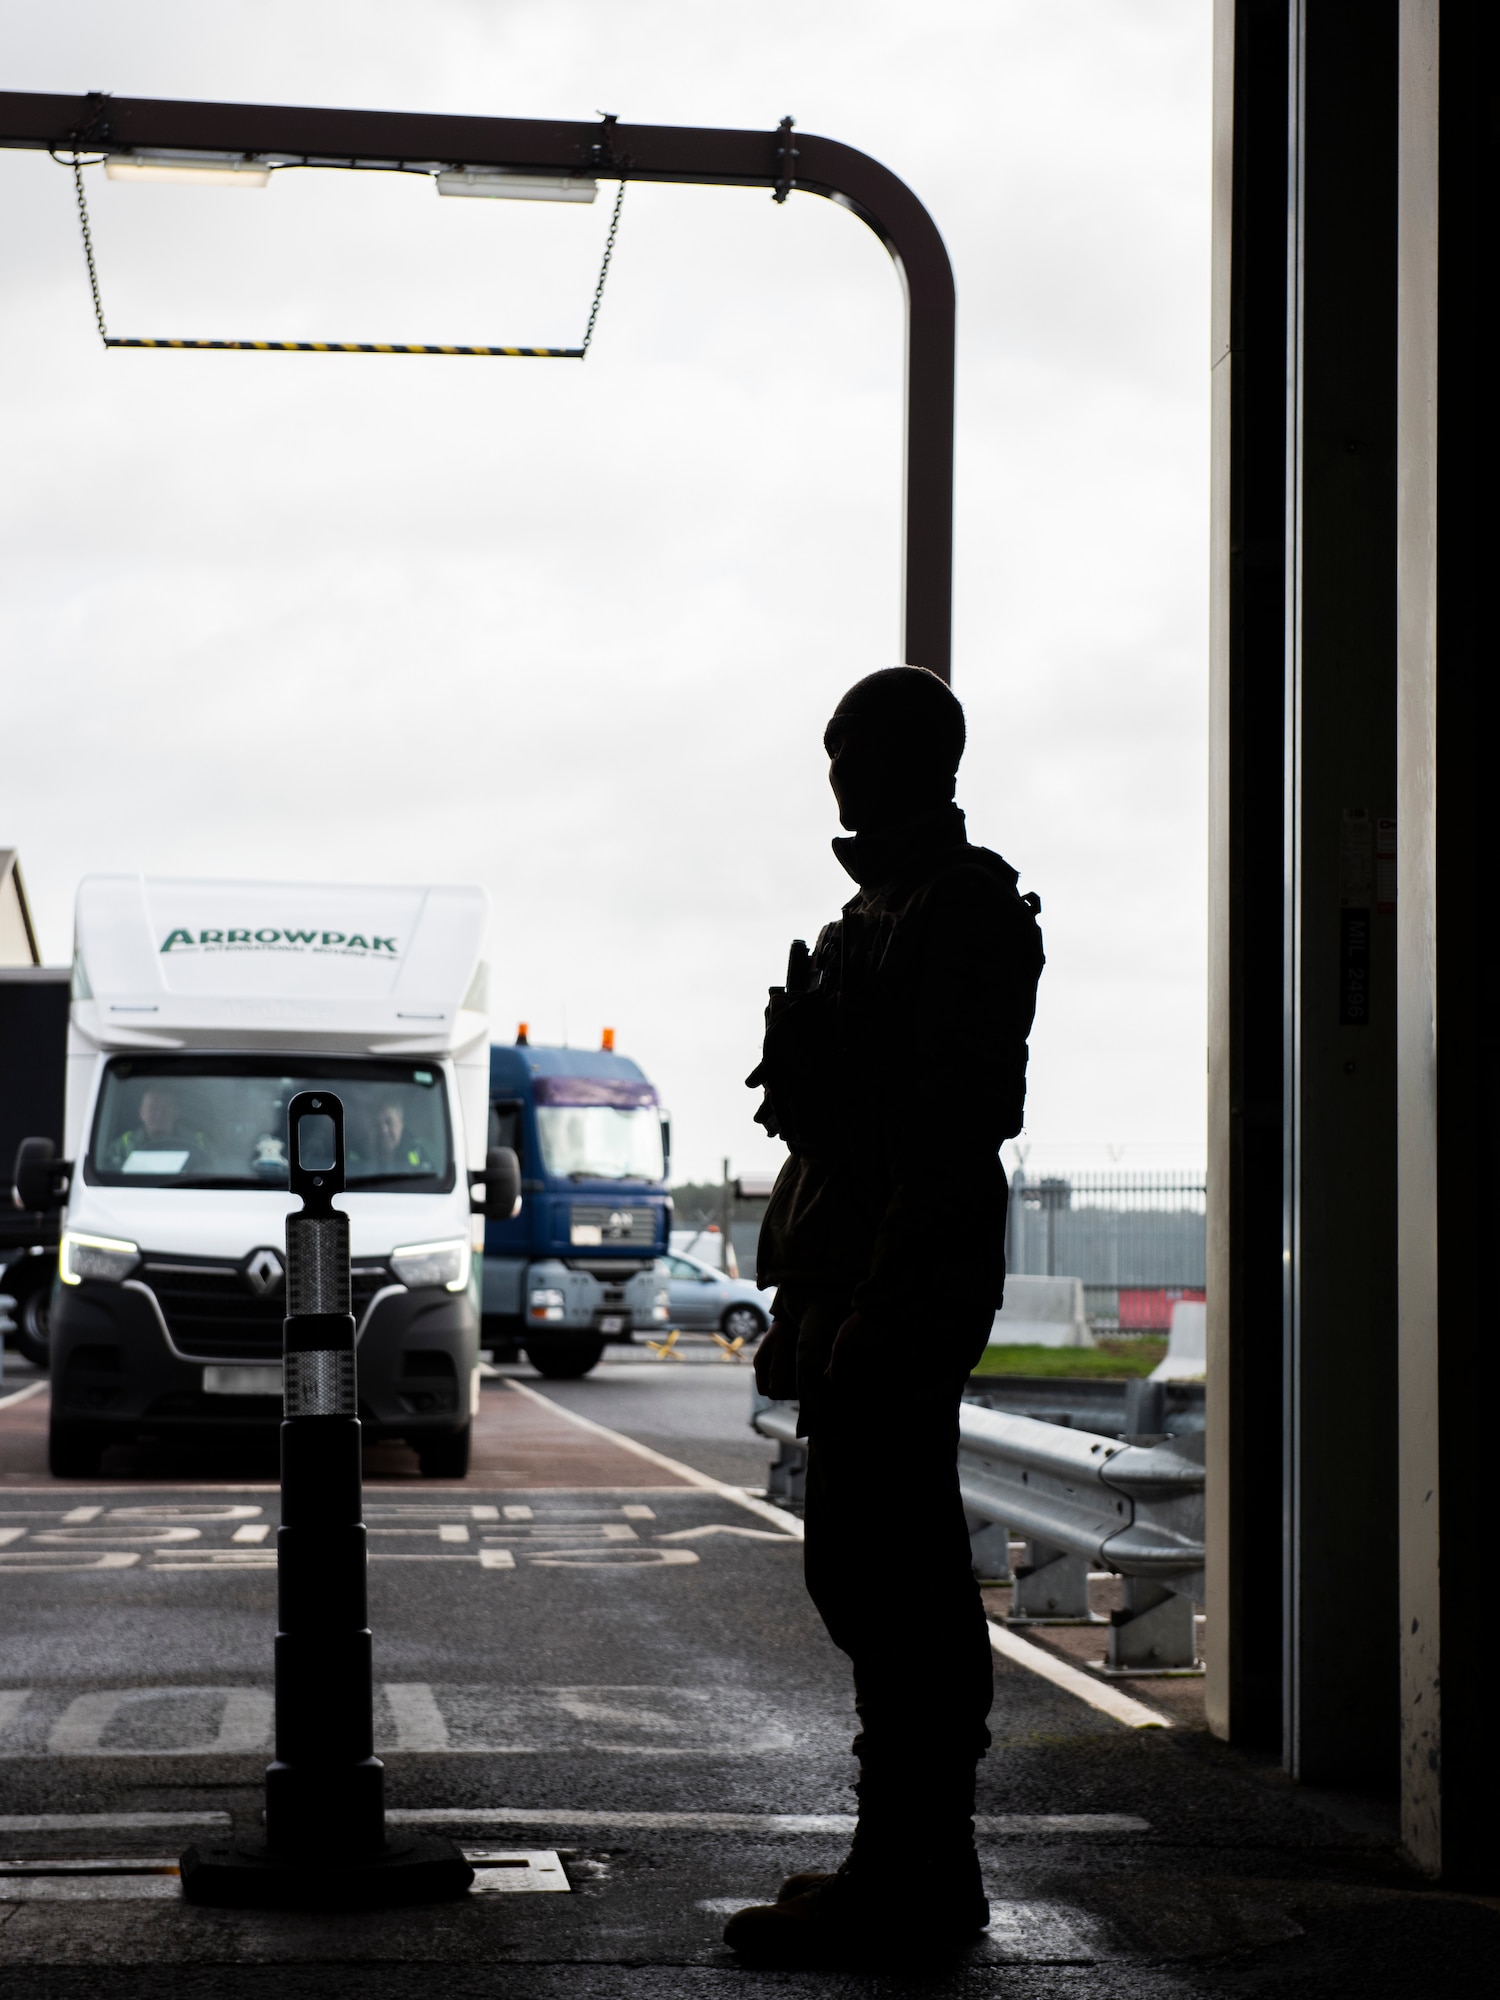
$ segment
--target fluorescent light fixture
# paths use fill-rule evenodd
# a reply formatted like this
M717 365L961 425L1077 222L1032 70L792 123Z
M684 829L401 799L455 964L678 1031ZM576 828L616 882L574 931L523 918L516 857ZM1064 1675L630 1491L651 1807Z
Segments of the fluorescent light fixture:
M183 152L144 150L125 155L110 155L104 163L107 179L124 181L192 183L263 188L268 184L271 169L265 162L242 154L191 154Z
M597 183L593 177L578 175L537 174L476 168L443 171L435 176L439 195L592 203L597 196Z

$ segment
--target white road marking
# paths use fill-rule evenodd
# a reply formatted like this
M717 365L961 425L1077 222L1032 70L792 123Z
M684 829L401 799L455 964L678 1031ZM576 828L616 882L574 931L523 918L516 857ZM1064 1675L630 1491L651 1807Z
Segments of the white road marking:
M990 1899L991 1919L979 1954L982 1960L1004 1963L1077 1965L1093 1965L1102 1957L1113 1956L1101 1936L1100 1926L1084 1912L1069 1906L1049 1903Z
M1170 1717L1143 1704L991 1620L989 1627L991 1646L996 1653L1047 1680L1119 1722L1134 1728L1168 1728L1174 1726Z
M70 1552L62 1548L41 1551L15 1550L0 1554L0 1568L16 1570L23 1569L29 1574L75 1573L81 1571L121 1570L140 1564L140 1552L118 1551L98 1554L82 1549L75 1551L81 1560L71 1562L60 1560Z
M239 1569L274 1570L277 1565L277 1551L273 1548L259 1549L220 1549L156 1550L151 1574L175 1573L187 1570Z
M61 1522L65 1525L82 1525L98 1518L105 1511L101 1505L79 1505L61 1514Z
M769 1834L851 1834L856 1826L853 1814L765 1814L676 1811L615 1811L563 1808L496 1807L388 1809L386 1816L391 1823L414 1826L489 1825L547 1826L556 1828L764 1833ZM1150 1832L1150 1822L1133 1814L1010 1814L975 1817L976 1830L984 1834L1114 1834Z
M510 1391L545 1406L576 1426L601 1436L633 1454L674 1474L690 1485L717 1495L769 1521L792 1539L803 1539L803 1524L799 1519L737 1487L712 1478L629 1437L583 1416L515 1378L510 1378Z
M788 1543L790 1538L770 1530L752 1528L736 1525L715 1523L701 1525L657 1535L656 1540L663 1542L674 1542L722 1535L773 1542Z
M516 1567L514 1554L507 1548L483 1548L479 1553L479 1563L481 1567L489 1569L503 1569L512 1570Z
M48 1747L53 1754L89 1754L99 1750L103 1732L128 1698L127 1691L104 1690L89 1692L74 1698L50 1731Z
M570 1542L579 1544L637 1542L639 1538L635 1529L625 1523L604 1522L585 1525L548 1526L544 1523L535 1523L530 1528L522 1527L511 1530L486 1530L483 1537L487 1545L503 1544L538 1545L555 1542Z
M445 1523L440 1525L438 1532L440 1541L447 1543L467 1543L470 1539L470 1529L461 1523Z
M0 1729L4 1729L16 1720L33 1693L30 1688L0 1690Z
M6 1396L0 1397L0 1410L17 1405L40 1393L49 1384L45 1379L27 1386Z
M645 1505L633 1505L627 1504L621 1506L620 1513L627 1519L655 1520L657 1516L653 1509Z
M390 1683L381 1717L381 1754L490 1756L569 1749L620 1755L764 1755L797 1749L800 1739L769 1698L743 1697L729 1716L708 1690L671 1685L459 1687ZM200 1686L77 1690L56 1688L10 1689L0 1704L0 1758L72 1757L149 1758L262 1753L271 1741L274 1705L268 1688ZM981 1832L1035 1834L1141 1833L1148 1824L1132 1815L999 1815L979 1820ZM730 1823L752 1829L764 1824L761 1813L731 1815ZM807 1819L806 1828L845 1826L842 1816ZM475 1808L480 1826L504 1823L505 1815ZM701 1816L672 1814L662 1824L698 1825ZM649 1813L641 1824L657 1824L660 1816Z
M624 1507L576 1506L549 1505L542 1509L527 1509L527 1519L532 1522L534 1533L550 1533L560 1528L596 1528L607 1521L616 1525L626 1516ZM486 1531L490 1535L529 1532L524 1528L508 1526Z
M198 1755L252 1753L263 1749L272 1737L273 1701L270 1692L259 1688L159 1687L129 1690L96 1690L76 1697L54 1724L48 1739L48 1751L55 1755L126 1756L141 1754L137 1749L104 1746L102 1736L123 1709L181 1697L222 1696L223 1704L217 1733L207 1741L166 1749L150 1748L148 1755Z
M137 1544L150 1547L195 1542L201 1539L202 1529L193 1526L164 1525L153 1528L120 1529L104 1527L40 1529L34 1532L34 1541L52 1547L91 1547L99 1543L114 1544Z
M8 1528L0 1528L0 1547L4 1547L24 1538L28 1531L23 1527L10 1527Z
M499 1518L499 1508L491 1504L472 1505L468 1510L471 1520L494 1521Z
M198 1812L140 1812L81 1814L52 1813L0 1815L0 1833L28 1834L48 1832L103 1832L192 1827L228 1828L232 1822L228 1812L202 1811Z
M247 1504L214 1504L210 1503L168 1504L152 1503L111 1508L109 1514L112 1520L179 1522L186 1521L214 1523L254 1519L263 1513L263 1507Z
M237 1544L259 1544L265 1542L270 1533L270 1524L263 1522L251 1522L236 1528L230 1540Z
M573 1549L527 1556L530 1567L563 1567L571 1569L614 1569L695 1565L701 1560L695 1552L681 1549L657 1549L639 1547L608 1550Z
M508 1521L528 1521L533 1519L533 1508L529 1505L516 1504L503 1506L503 1517Z
M387 1684L384 1691L396 1733L396 1749L404 1751L442 1751L449 1747L448 1728L429 1684Z

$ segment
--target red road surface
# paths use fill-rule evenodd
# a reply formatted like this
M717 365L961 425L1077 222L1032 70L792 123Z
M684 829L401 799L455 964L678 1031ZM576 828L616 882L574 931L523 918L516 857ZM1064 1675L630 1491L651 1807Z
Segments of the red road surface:
M473 1458L468 1482L421 1480L414 1451L401 1442L375 1444L364 1453L364 1479L371 1485L407 1484L426 1489L465 1483L483 1489L665 1488L691 1484L664 1467L576 1423L555 1405L506 1383L491 1381L484 1389L475 1423ZM153 1488L181 1485L197 1488L220 1481L274 1484L274 1450L268 1443L257 1449L206 1444L112 1447L95 1484L150 1482ZM38 1393L0 1409L0 1487L50 1486L45 1457L50 1392L44 1386Z

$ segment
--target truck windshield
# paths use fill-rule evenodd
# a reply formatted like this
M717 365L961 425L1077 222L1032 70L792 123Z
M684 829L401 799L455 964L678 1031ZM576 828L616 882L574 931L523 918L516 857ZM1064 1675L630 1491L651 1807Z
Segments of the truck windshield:
M537 1104L536 1117L547 1172L558 1178L661 1181L664 1170L660 1114L655 1105L625 1109L606 1105Z
M87 1166L88 1180L116 1186L232 1188L287 1188L286 1110L296 1092L322 1088L339 1096L344 1104L348 1186L372 1189L446 1191L455 1183L446 1089L440 1069L419 1064L324 1059L296 1071L277 1058L226 1057L115 1058L105 1071Z

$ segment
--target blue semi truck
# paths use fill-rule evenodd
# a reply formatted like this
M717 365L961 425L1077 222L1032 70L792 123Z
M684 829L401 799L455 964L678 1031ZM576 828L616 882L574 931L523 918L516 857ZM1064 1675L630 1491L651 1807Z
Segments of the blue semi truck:
M514 1046L491 1046L488 1146L513 1148L521 1163L522 1195L516 1214L486 1218L482 1278L483 1341L498 1355L521 1349L541 1374L555 1378L581 1377L596 1365L608 1345L666 1325L669 1293L657 1261L668 1251L672 1204L666 1188L670 1132L654 1088L636 1063L614 1052L611 1030L598 1051L532 1045L523 1026Z

